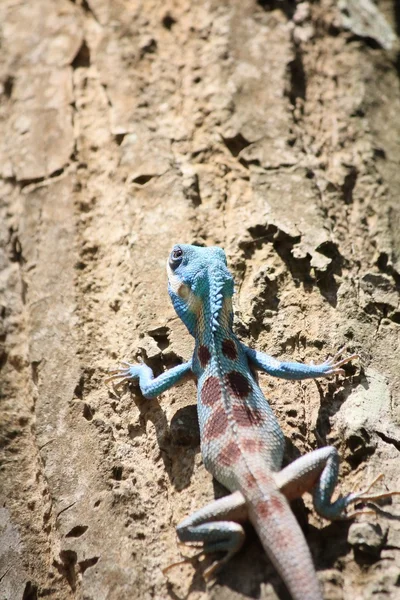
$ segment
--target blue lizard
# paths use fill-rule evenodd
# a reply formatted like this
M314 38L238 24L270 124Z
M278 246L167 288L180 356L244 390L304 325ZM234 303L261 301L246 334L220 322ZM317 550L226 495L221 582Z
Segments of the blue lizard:
M276 377L298 380L344 374L342 366L358 356L354 355L340 359L341 351L321 364L313 365L281 361L245 346L234 334L232 302L234 284L223 250L217 247L206 248L181 244L173 246L167 265L169 284L168 289L174 308L196 341L192 358L154 378L152 370L145 364L138 365L127 363L112 371L108 381L138 380L141 392L147 398L153 398L169 388L192 371L198 382L198 412L203 462L210 473L232 493L215 501L191 515L177 526L177 535L182 542L202 542L204 552L225 552L224 558L213 563L203 574L209 578L240 549L244 541L243 521L249 518L257 531L266 552L288 588L294 600L321 600L322 596L309 549L301 529L290 508L289 501L308 491L312 493L315 510L329 520L355 516L361 512L347 513L347 507L357 501L366 501L388 496L398 492L369 495L369 490L379 477L363 492L351 493L332 502L332 497L338 478L339 459L335 447L325 447L306 454L282 469L284 449L284 436L276 418L261 390L254 375L256 368Z

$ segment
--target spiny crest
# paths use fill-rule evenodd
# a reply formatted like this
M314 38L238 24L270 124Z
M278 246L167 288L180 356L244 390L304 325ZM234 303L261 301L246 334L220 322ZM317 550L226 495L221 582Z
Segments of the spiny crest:
M210 305L212 317L212 330L214 333L219 326L219 319L222 308L224 296L224 289L226 286L226 275L223 271L219 269L214 269L211 274L210 297Z

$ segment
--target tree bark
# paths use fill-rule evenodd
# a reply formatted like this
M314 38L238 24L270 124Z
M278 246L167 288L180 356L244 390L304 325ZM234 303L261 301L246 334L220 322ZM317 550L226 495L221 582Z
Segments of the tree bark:
M261 384L287 436L287 461L325 444L335 444L341 456L341 491L364 486L381 472L386 476L380 490L400 488L400 448L400 159L399 10L396 0L259 1L121 0L4 0L0 5L0 134L1 348L0 597L9 600L39 598L101 600L185 598L287 598L287 593L250 528L244 549L226 567L212 588L202 578L203 563L195 558L162 574L163 569L191 552L178 546L174 527L181 519L223 492L201 465L194 382L188 382L152 401L144 400L133 387L116 390L104 385L106 370L121 360L144 359L158 372L189 358L194 344L172 310L167 293L165 263L172 244L180 242L223 246L236 280L235 329L245 342L282 359L320 362L343 345L362 359L347 369L347 377L329 381L292 383L261 377ZM330 525L317 517L308 497L294 506L313 554L326 600L399 598L400 501L396 498L373 515Z

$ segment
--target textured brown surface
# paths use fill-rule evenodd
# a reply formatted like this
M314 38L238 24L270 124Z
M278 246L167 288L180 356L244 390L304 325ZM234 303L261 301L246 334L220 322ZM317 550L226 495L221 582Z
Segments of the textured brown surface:
M162 574L161 569L182 558L173 527L185 516L220 493L204 469L199 452L194 383L189 382L147 402L131 388L115 393L102 383L106 369L123 359L145 358L157 372L191 356L192 343L169 303L164 262L175 241L223 245L237 282L236 331L245 341L278 357L318 362L342 345L362 355L361 366L349 367L346 380L292 383L261 376L261 382L288 439L288 459L327 443L335 443L342 457L342 491L362 486L380 472L386 473L380 489L395 488L400 482L400 98L398 50L399 11L394 0L296 2L132 0L3 0L0 4L0 262L1 349L0 600L75 599L288 598L251 529L245 546L210 588L201 577L202 565L196 560ZM326 600L394 600L400 597L400 500L382 507L379 515L359 518L359 523L328 524L317 518L308 499L294 508L309 540Z

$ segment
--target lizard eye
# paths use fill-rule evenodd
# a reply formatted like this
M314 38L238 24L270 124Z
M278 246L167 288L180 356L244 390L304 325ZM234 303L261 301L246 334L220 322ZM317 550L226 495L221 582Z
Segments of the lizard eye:
M172 251L170 255L169 261L169 265L171 269L175 269L181 264L183 256L183 252L181 248L177 245Z

